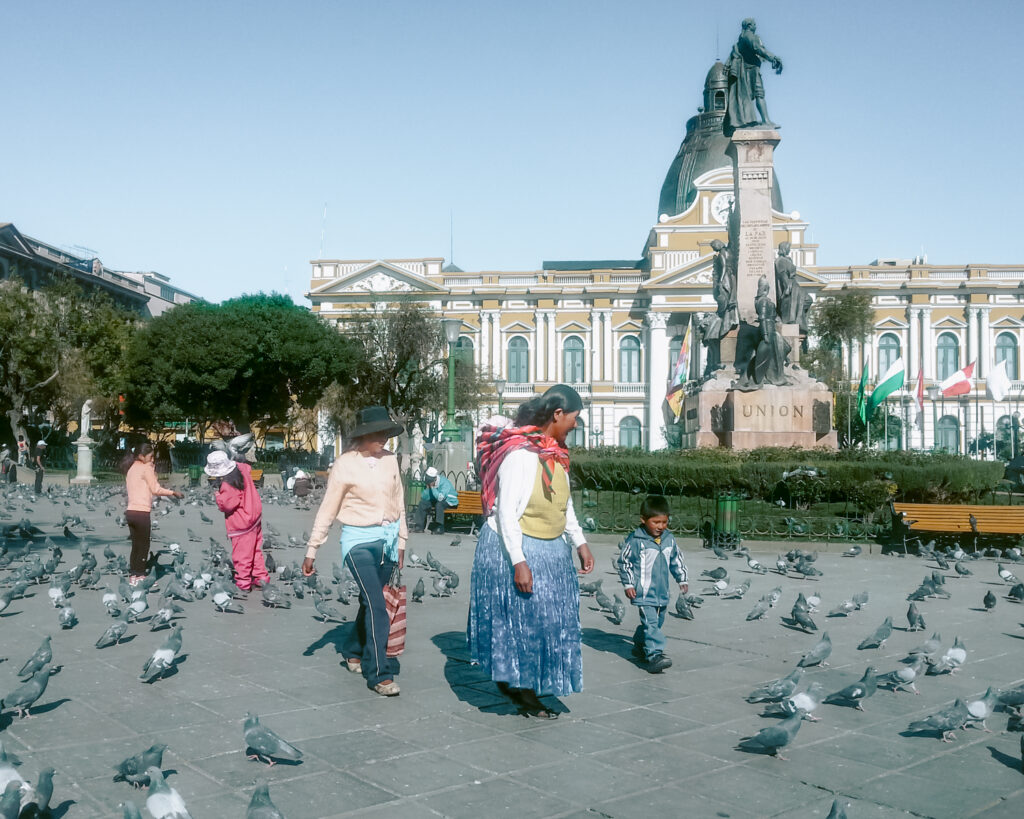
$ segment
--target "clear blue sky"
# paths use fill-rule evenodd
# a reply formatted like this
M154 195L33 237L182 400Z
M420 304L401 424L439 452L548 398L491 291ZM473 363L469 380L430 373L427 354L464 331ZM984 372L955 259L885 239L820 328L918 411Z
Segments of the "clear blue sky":
M776 158L785 205L810 221L821 264L863 263L879 256L910 257L924 249L932 263L1024 263L1018 216L1024 180L1018 145L1024 130L1020 36L1024 2L1000 2L699 2L532 2L134 2L5 3L0 68L5 76L0 219L55 245L91 247L110 268L159 271L184 288L215 301L254 290L279 290L299 298L308 286L309 260L319 255L325 202L324 255L343 258L449 256L449 211L455 212L455 262L465 269L538 269L543 259L636 258L656 217L660 185L701 97L704 76L716 56L726 57L744 16L756 16L763 41L786 63L782 77L765 72L769 111L784 128Z

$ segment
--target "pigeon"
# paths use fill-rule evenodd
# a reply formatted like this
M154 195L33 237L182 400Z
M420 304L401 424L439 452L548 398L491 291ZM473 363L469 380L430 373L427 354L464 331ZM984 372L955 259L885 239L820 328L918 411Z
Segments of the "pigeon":
M449 546L454 547L459 547L461 544L461 536L455 534L455 537L450 541Z
M182 641L182 625L175 625L170 633L161 645L146 662L143 667L143 672L140 679L146 682L152 682L163 675L173 666L177 654L180 650Z
M143 591L140 596L130 602L127 609L129 620L131 622L137 622L142 614L148 610L148 602L146 593Z
M910 723L907 730L914 732L934 731L939 733L942 742L952 742L956 730L963 727L971 717L966 704L959 697L953 704L923 719Z
M54 767L45 767L39 773L34 788L34 793L26 803L23 798L23 804L19 817L35 817L50 816L49 803L53 793L53 777L56 773Z
M62 629L71 629L77 622L77 616L74 608L70 606L64 606L58 614L58 620L59 624Z
M678 616L686 620L694 620L694 613L690 603L688 601L684 595L679 595L675 604L675 609Z
M598 579L592 582L588 582L580 583L580 594L593 595L600 589L604 579Z
M712 580L725 580L728 576L728 572L726 568L720 566L710 570L703 570L700 577L706 577Z
M928 674L936 675L946 673L954 674L963 664L966 659L966 648L958 636L954 640L953 646L948 649L938 661L933 662L929 661Z
M1024 583L1018 583L1013 586L1007 594L1007 599L1013 602L1019 603L1024 602ZM3 608L3 602L1 597L0 600L0 612Z
M155 819L192 819L183 800L175 789L167 785L160 769L155 766L150 766L146 772L150 779L149 792L146 801L146 808Z
M617 625L621 624L624 618L626 609L624 603L617 594L614 597L613 610L611 620L613 624Z
M1010 584L1015 584L1019 582L1016 576L1010 571L1004 567L1002 563L997 564L998 575L1003 582Z
M121 639L125 634L128 626L127 613L113 622L104 632L96 643L96 648L104 648L119 643Z
M867 590L854 594L851 599L853 603L857 606L858 610L863 608L869 603L869 592Z
M788 676L762 684L748 695L745 700L750 703L767 702L777 702L791 695L800 683L804 673L803 668L797 667Z
M421 603L425 592L425 585L422 577L420 577L417 582L413 590L411 597L412 602Z
M116 773L113 778L114 782L127 782L134 787L139 788L150 785L150 780L147 770L151 767L162 768L162 756L168 745L157 743L146 750L125 759L115 766Z
M211 599L216 610L222 612L243 613L244 609L240 604L236 602L227 591L218 591L213 594Z
M997 605L997 599L990 588L985 594L982 601L986 612L990 612Z
M811 721L820 721L811 714L821 702L824 691L824 685L818 681L813 681L806 691L793 694L776 703L767 706L761 716L775 716L788 717L800 711L804 712L804 719Z
M316 610L325 623L331 620L338 622L344 622L344 616L328 603L324 598L317 596L314 600L314 606Z
M274 732L260 723L258 716L250 712L245 715L243 731L247 750L251 750L256 753L247 756L248 759L266 760L270 766L275 764L274 759L285 759L295 761L301 760L302 752L284 740Z
M16 767L21 764L21 760L15 754L8 751L3 747L2 741L0 741L0 788L6 788L10 783L14 782L20 787L26 785L25 781L21 775L17 772Z
M981 698L967 702L967 709L970 714L968 721L969 726L979 722L981 727L985 732L992 733L985 724L986 719L991 716L997 703L999 702L999 694L995 688L989 687Z
M762 619L769 609L770 605L768 598L762 597L753 607L746 617L747 621L759 620Z
M846 557L851 558L855 557L861 554L862 550L861 546L856 544L847 550L842 553L842 557Z
M859 681L829 695L824 699L824 703L847 705L853 704L856 709L864 711L863 700L872 696L877 689L878 679L874 668L868 667Z
M852 600L845 600L829 611L827 617L834 617L847 616L858 609L856 605Z
M954 570L958 576L963 577L967 577L973 575L973 572L965 565L963 561L958 561L953 566Z
M108 588L105 588L101 600L105 607L108 614L115 617L119 615L121 611L120 605L122 601L120 595L112 591Z
M893 623L891 617L886 617L882 624L870 635L859 643L857 647L860 650L882 647L891 635L893 630Z
M911 601L907 611L908 631L920 631L925 629L925 621L923 617L913 601Z
M768 570L758 561L752 557L748 556L747 561L748 568L752 571L758 574L766 574Z
M34 675L38 670L47 664L52 660L51 636L47 635L44 639L39 647L36 651L26 662L18 673L18 676L24 678Z
M433 579L432 583L434 590L434 596L441 597L449 596L450 593L447 587L447 577L440 575Z
M763 753L767 752L781 760L786 761L785 757L780 754L780 750L790 744L798 731L803 719L803 711L797 711L796 713L775 725L764 728L755 735L741 739L738 745L739 749Z
M2 612L9 606L13 596L12 590L9 590L0 595L0 612Z
M1024 686L1019 686L1016 688L1000 692L998 698L999 703L1010 710L1019 711L1024 704Z
M920 693L915 684L916 679L921 675L926 663L925 657L917 654L910 662L893 671L879 677L879 684L888 685L894 691L905 690L909 686L915 695Z
M269 789L267 784L264 783L257 786L253 794L249 805L247 811L245 819L284 819L283 815L272 802L269 795Z
M776 562L776 571L780 574L784 575L788 573L789 565L788 563L782 555L779 555Z
M44 665L33 673L33 675L0 701L0 708L14 708L20 718L29 716L29 708L41 697L47 686L50 674L50 669L49 665Z
M599 588L595 593L595 600L601 609L609 612L612 610L613 602L611 598L606 595L602 589Z
M159 608L151 618L150 623L150 630L154 631L166 625L170 625L175 615L183 613L184 609L165 596L161 600Z
M827 632L823 632L821 638L809 652L802 656L798 663L798 667L805 668L817 665L829 665L826 661L832 652L832 644Z
M727 589L720 595L724 599L741 599L749 589L752 582L748 579L741 584Z
M21 787L17 781L12 781L7 784L5 789L0 797L0 818L5 819L18 819L22 794Z
M941 635L936 631L932 636L921 645L911 649L910 656L921 655L930 655L935 653L941 646Z
M284 608L286 609L291 607L291 601L285 597L282 591L276 586L270 583L266 583L261 590L263 604L268 607L275 608Z

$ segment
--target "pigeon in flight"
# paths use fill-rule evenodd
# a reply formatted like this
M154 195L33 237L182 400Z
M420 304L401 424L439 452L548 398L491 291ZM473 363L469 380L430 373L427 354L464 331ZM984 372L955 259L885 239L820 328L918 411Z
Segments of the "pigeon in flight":
M266 760L269 765L275 765L274 758L296 761L301 760L302 752L284 740L273 731L260 723L258 716L250 712L245 715L243 731L247 749L256 753L247 756L248 759Z

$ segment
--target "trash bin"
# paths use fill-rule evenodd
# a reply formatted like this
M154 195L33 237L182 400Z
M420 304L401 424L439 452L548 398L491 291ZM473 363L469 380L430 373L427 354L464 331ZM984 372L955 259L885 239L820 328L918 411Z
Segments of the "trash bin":
M203 473L203 468L198 465L190 465L187 469L190 487L198 487Z
M740 499L740 495L730 491L720 492L716 500L716 507L715 530L713 536L713 543L720 548L737 548L740 544L740 537L738 531L738 503Z

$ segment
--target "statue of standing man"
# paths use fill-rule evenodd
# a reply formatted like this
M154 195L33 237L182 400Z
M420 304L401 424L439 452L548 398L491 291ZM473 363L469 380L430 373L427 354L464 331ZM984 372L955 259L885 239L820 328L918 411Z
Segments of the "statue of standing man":
M796 268L790 257L791 245L785 241L780 243L777 257L775 261L776 297L776 303L780 320L786 324L798 324L799 311L801 307L801 297L800 290L796 277Z
M742 21L741 33L732 50L727 66L729 81L728 87L727 124L734 129L753 127L775 128L780 127L770 120L766 106L760 67L763 60L769 61L776 74L781 74L783 67L781 59L767 50L756 32L756 22L750 17Z

